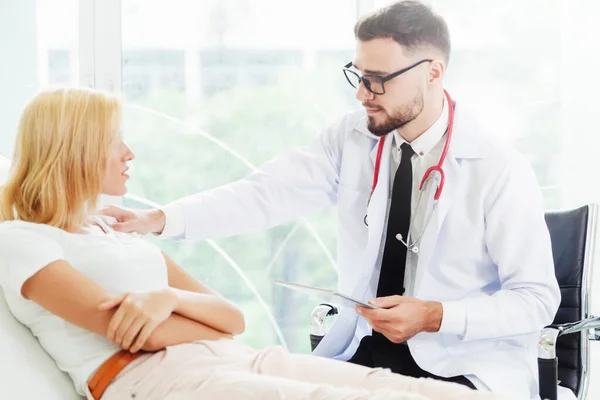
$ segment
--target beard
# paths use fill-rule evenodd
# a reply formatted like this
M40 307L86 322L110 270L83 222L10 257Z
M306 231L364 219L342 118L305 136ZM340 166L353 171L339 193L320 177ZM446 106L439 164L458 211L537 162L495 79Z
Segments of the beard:
M376 136L380 137L385 135L390 132L400 128L417 118L421 113L424 107L424 101L422 93L418 93L410 103L393 109L391 113L386 112L385 110L381 109L386 115L384 121L376 122L376 117L369 116L367 126L370 132ZM364 106L369 106L367 102Z

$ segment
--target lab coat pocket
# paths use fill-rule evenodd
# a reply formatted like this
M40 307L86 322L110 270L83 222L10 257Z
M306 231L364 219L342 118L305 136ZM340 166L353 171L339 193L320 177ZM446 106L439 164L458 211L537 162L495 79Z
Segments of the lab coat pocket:
M358 220L364 227L364 216L366 215L370 192L360 190L341 184L338 187L338 205L340 209L340 216L349 217Z

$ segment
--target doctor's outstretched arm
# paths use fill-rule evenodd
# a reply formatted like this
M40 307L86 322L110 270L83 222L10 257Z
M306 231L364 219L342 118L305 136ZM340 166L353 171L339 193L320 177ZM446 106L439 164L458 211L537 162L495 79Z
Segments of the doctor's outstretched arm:
M341 155L345 134L345 118L341 120L326 130L308 146L293 149L279 155L258 168L245 178L229 184L180 199L159 210L144 211L138 210L123 210L112 206L102 211L104 214L115 217L120 222L112 226L116 230L127 232L156 233L179 239L203 239L224 237L260 231L325 208L336 203Z

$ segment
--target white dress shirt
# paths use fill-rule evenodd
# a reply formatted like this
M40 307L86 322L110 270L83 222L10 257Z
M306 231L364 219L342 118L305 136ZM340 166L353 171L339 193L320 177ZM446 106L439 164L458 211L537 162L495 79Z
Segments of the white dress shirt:
M431 182L425 187L419 205L419 187L422 179L427 169L438 164L444 145L448 123L449 108L445 99L441 115L432 126L417 138L409 143L415 153L411 158L413 177L413 190L411 198L411 211L410 244L414 243L422 234L426 218L428 218L431 210L426 210L427 200L431 191L437 189ZM466 332L466 311L461 302L443 302L443 317L440 332L462 335ZM418 258L418 253L407 251L404 285L405 289L404 296L413 296ZM391 168L391 179L390 188L392 188L396 171L400 163L402 155L400 147L403 143L407 143L398 130L393 133L392 155L390 164ZM388 205L388 215L391 202L391 196ZM415 246L419 246L418 240Z

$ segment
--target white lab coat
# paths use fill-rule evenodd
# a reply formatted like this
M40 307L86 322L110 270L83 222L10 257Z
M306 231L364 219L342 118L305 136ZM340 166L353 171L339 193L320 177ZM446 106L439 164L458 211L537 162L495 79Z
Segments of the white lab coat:
M528 398L537 395L537 332L552 322L560 301L560 292L555 278L549 234L544 220L542 196L531 166L517 153L494 144L468 111L457 104L453 139L444 166L447 181L437 207L420 243L414 296L420 299L463 303L468 314L465 336L435 333L421 333L408 341L412 355L420 367L438 376L475 375L493 391L511 394L513 398ZM280 155L243 180L177 201L173 207L183 207L186 238L213 238L261 230L337 203L339 211L338 248L338 289L366 301L375 297L385 233L387 205L390 194L390 157L392 140L385 140L378 183L367 209L377 149L377 139L367 131L364 110L348 114L325 131L310 145ZM353 309L343 309L331 329L313 354L347 360L355 351L360 339L371 332L362 318L360 324ZM431 209L431 192L422 201ZM368 210L369 227L362 220Z

